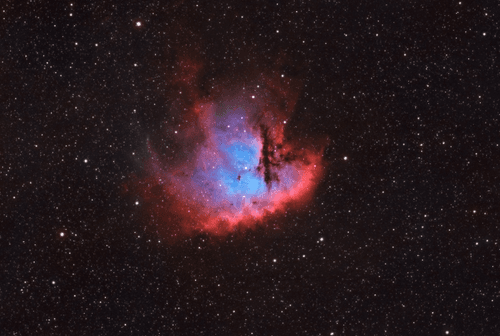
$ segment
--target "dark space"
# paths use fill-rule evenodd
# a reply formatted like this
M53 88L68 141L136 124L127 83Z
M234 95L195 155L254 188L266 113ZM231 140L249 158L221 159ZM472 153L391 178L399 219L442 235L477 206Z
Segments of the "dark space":
M500 4L494 1L342 1L338 0L282 1L6 1L0 5L0 253L0 335L498 335L500 326L500 95L498 59L500 51ZM130 177L143 175L147 138L166 145L161 154L174 162L181 154L173 137L162 138L161 121L167 118L176 123L182 119L171 107L191 102L190 89L172 70L184 58L203 68L196 89L209 97L218 78L245 80L246 68L256 72L277 69L286 77L299 78L303 85L286 135L311 146L319 135L330 140L324 154L327 169L309 205L273 219L273 223L217 239L202 234L171 244L147 229L140 203L124 186ZM270 153L264 167L271 174ZM181 77L190 78L190 68ZM270 174L268 183L278 183Z

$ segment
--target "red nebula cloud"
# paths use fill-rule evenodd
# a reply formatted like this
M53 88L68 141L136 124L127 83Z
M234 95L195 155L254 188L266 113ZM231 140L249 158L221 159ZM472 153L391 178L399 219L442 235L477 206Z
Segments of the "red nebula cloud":
M201 93L203 64L195 57L185 57L173 67L169 80L171 106L165 113L165 122L162 128L166 139L173 141L171 155L161 155L167 143L156 140L148 140L149 157L145 163L145 178L131 177L126 185L127 192L141 200L141 210L151 228L168 241L173 241L202 233L220 237L239 230L245 230L261 225L292 210L299 209L312 200L316 186L322 178L325 167L322 154L327 143L324 138L317 138L316 144L319 149L304 144L293 136L293 129L288 122L295 108L300 95L300 81L287 77L277 71L255 74L239 74L233 78L213 80L209 93ZM181 119L183 123L169 124L171 115Z

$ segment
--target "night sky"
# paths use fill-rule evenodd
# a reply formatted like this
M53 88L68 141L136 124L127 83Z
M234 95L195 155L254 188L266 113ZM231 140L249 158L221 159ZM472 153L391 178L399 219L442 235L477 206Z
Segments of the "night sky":
M495 1L343 1L339 0L235 1L14 1L0 4L0 335L498 335L500 326L500 170L499 3ZM188 169L202 139L193 136L198 106L211 102L225 104L235 91L240 110L248 97L267 97L260 107L286 113L283 134L291 145L287 159L298 161L303 149L320 154L322 171L300 203L287 204L278 213L267 213L251 225L235 225L220 234L199 229L203 217L187 217L183 202L190 193L165 192L158 176L192 180ZM277 128L261 126L261 135L270 149L275 142L266 135ZM153 174L151 161L156 158L168 175ZM221 217L214 205L211 219ZM205 196L201 182L195 191ZM178 223L192 225L188 233ZM273 158L260 162L272 167ZM269 172L270 182L281 183Z

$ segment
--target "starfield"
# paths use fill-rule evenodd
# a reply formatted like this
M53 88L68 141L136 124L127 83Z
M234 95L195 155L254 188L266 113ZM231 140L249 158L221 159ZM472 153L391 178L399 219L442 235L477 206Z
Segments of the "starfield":
M342 1L338 0L278 1L4 1L0 5L0 335L497 335L500 329L500 228L499 205L500 166L499 5L493 1Z

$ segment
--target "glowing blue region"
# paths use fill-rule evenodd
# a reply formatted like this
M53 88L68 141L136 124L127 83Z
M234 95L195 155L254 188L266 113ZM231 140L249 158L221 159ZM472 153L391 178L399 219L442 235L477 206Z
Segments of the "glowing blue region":
M223 208L228 206L237 210L242 210L245 205L251 204L253 198L261 196L267 192L267 188L262 176L256 170L259 163L261 143L247 129L247 121L248 117L244 109L240 107L226 108L220 107L217 112L211 140L207 142L211 146L204 147L199 156L199 161L192 177L192 182L199 186L206 197L212 199Z
M227 153L228 157L233 164L234 168L238 170L247 170L252 167L258 165L259 159L259 151L257 147L253 146L247 145L241 142L236 142L228 147L222 146L221 150Z
M217 169L217 176L226 188L229 197L239 195L249 197L258 196L266 191L265 183L262 178L257 173L255 169L259 161L259 149L255 146L248 145L241 142L236 142L228 146L222 146L221 150L227 155L228 161L228 165Z
M226 197L233 205L239 208L253 197L261 195L265 193L267 189L262 177L257 173L256 168L259 163L260 150L258 146L258 141L246 131L248 114L244 108L240 107L236 107L220 106L217 114L216 123L216 137L218 145L218 149L224 158L224 164L216 167L215 177L217 178Z

